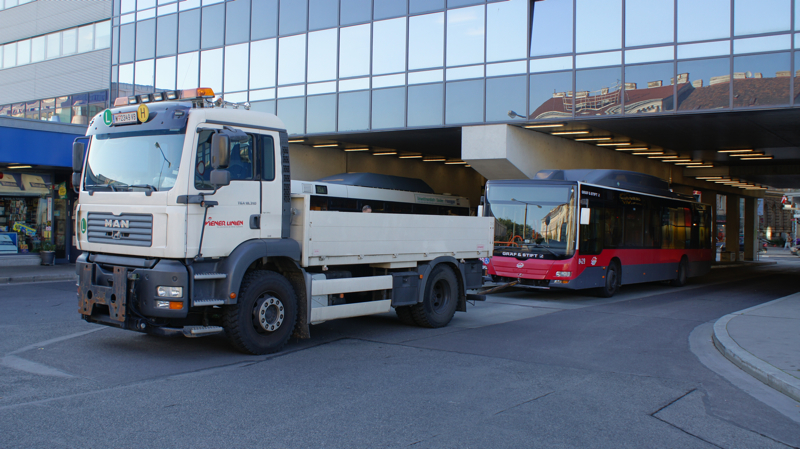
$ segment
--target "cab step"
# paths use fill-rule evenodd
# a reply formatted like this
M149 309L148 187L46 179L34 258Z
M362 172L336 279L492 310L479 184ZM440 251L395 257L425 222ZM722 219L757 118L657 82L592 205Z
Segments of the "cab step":
M198 337L210 335L220 333L224 331L223 327L217 326L186 326L182 329L184 336L189 337Z
M204 306L210 306L221 305L225 304L225 301L220 299L203 299L201 300L194 300L193 302L193 306L197 307Z
M193 276L195 280L207 280L226 279L228 274L224 273L207 272L209 273L197 273Z

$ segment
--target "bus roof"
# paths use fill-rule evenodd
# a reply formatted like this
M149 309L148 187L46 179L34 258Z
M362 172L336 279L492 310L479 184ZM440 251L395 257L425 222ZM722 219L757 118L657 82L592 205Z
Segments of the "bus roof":
M388 189L431 194L435 193L431 187L421 179L373 173L343 173L319 179L316 181L332 184L339 184L355 186Z
M541 170L534 175L534 180L571 181L627 190L675 198L687 198L689 197L672 192L667 181L655 176L632 171L608 169L576 169L572 170Z

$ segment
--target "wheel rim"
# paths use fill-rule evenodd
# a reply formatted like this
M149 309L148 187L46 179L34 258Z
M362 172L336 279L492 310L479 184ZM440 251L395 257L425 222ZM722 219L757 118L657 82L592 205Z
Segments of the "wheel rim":
M434 313L440 313L444 309L450 301L451 293L449 283L443 280L437 280L434 284L431 293L431 307Z
M265 292L256 300L253 311L253 324L255 329L260 333L270 333L279 329L284 321L285 312L283 303L277 298Z

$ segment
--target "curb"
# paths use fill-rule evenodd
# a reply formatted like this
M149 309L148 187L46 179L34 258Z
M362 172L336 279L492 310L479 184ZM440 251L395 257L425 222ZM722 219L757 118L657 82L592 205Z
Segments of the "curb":
M63 274L31 275L23 276L12 276L0 277L0 284L26 283L33 282L51 281L74 280L78 279L77 275L73 273L65 273Z
M785 300L781 298L776 300L724 316L715 322L712 335L714 346L729 360L741 369L763 383L795 400L800 402L800 380L778 369L772 365L756 357L736 343L727 331L727 325L734 318L746 312L775 302Z

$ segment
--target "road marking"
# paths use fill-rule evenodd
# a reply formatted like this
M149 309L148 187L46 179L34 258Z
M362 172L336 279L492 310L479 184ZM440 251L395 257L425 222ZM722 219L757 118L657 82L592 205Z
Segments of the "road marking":
M97 328L52 339L26 346L12 352L0 359L0 365L17 370L45 376L65 378L74 378L75 376L46 365L19 357L16 354L43 347L52 344L79 337L105 329L106 328Z

